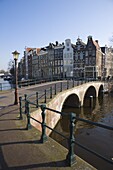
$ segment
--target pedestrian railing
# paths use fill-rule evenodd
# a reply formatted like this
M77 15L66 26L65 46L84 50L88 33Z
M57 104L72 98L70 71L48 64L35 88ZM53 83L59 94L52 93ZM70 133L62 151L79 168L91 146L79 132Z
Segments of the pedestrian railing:
M80 121L102 128L109 130L113 130L113 127L105 125L100 123L92 122L92 121L80 118L74 113L68 113L60 112L56 110L46 107L46 104L39 104L29 101L29 98L28 100L27 95L25 95L25 99L20 98L20 119L23 119L22 113L25 113L27 118L27 122L26 129L28 130L32 127L30 121L31 119L35 121L41 125L42 131L41 131L42 133L40 138L40 142L44 143L48 138L46 134L46 128L47 128L61 136L68 141L68 153L66 157L66 161L70 167L71 166L75 163L76 163L76 157L74 149L75 145L77 145L83 149L84 149L95 155L100 158L113 165L113 161L107 158L91 149L83 145L76 141L75 136L75 134L76 122ZM47 125L46 122L46 112L47 110L57 114L60 114L60 116L67 115L71 116L70 117L70 119L69 134L70 134L69 137L67 137L61 133ZM37 120L31 116L30 106L34 106L40 108L41 108L41 110L42 122L41 122L38 120ZM25 108L22 104L23 100L25 103ZM24 107L25 109L26 110L22 111Z
M60 92L65 91L63 90L67 90L76 86L82 85L83 84L87 82L83 81L76 81L72 80L70 81L68 80L64 82L61 81L60 83L55 83L50 86L50 87L43 90L42 89L37 91L36 93L33 93L29 95L26 94L25 97L25 101L26 99L27 98L34 103L38 105L38 103L47 103L49 101L56 95Z
M89 79L85 80L77 80L73 78L67 78L63 79L65 78L60 78L52 79L52 80L48 78L44 78L39 80L33 79L31 79L22 81L18 81L18 85L20 88L24 86L29 86L38 84L45 83L53 81L53 82L58 81L65 81L70 82L68 81L72 81L74 82L72 83L77 82L77 84L81 84L80 83L92 81L93 80L87 80Z

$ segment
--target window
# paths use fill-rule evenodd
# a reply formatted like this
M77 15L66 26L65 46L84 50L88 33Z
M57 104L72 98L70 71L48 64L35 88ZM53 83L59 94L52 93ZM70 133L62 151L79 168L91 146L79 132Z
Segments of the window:
M86 51L86 56L88 56L88 51Z
M67 52L68 51L71 49L67 48Z
M95 56L95 50L93 50L92 55Z
M92 62L92 58L89 58L89 63L91 66Z
M76 53L76 56L75 54L76 57L76 61L78 58L78 53Z
M70 64L73 64L73 60L71 58L70 60Z
M72 53L70 53L70 58L72 58Z
M80 50L80 45L78 45L78 50Z
M69 43L67 41L66 45L69 46Z
M92 48L91 44L89 47L89 50L93 49Z
M90 49L89 51L89 55L91 56L92 55L92 51Z
M93 57L92 62L93 65L97 64L96 63L95 57Z
M86 58L86 64L88 64L88 58Z
M64 58L66 58L66 54L64 54Z
M69 53L67 53L67 58L69 58Z
M81 61L83 58L83 53L81 51L80 56Z

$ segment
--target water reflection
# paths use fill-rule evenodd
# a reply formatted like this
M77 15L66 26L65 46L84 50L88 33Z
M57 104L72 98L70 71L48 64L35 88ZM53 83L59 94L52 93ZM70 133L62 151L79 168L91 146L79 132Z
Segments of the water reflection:
M88 104L87 104L83 107L79 108L67 107L65 106L62 110L62 112L70 113L62 116L60 120L57 124L55 128L57 130L68 137L69 135L69 123L70 125L69 115L71 112L76 113L76 115L80 117L81 118L93 121L94 122L106 122L103 119L107 113L109 113L113 112L113 101L112 103L113 96L107 95L105 95L103 99L103 97L97 98L94 99L93 103L93 107L88 107ZM82 133L82 129L83 130L86 128L94 128L94 125L91 125L81 121L76 121L76 123L75 134L79 134L79 130L81 134ZM50 136L56 140L61 143L60 140L62 140L62 137L53 132ZM87 103L89 103L89 100L87 100Z
M79 121L76 123L75 132L75 137L76 141L85 146L93 150L109 159L113 158L113 147L112 143L113 139L113 131L111 131L98 127L96 127ZM104 95L104 97L103 98L99 98L95 101L95 105L93 105L93 108L86 107L80 108L69 108L64 107L62 111L64 112L68 112L70 115L70 111L75 113L82 118L105 124L109 126L113 126L113 95ZM80 157L93 166L97 169L104 170L108 169L111 170L113 169L113 166L109 164L105 161L87 152L76 145L75 146L75 153ZM65 116L65 114L60 120L56 126L55 129L67 137L69 137L69 115ZM55 133L52 133L51 136L54 139L62 145L68 148L68 142L66 139Z

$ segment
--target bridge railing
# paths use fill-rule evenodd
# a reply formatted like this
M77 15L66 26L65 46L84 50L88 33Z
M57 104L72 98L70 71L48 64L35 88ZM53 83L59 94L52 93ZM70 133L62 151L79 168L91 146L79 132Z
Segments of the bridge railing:
M81 81L69 80L71 81L67 80L64 82L60 81L62 82L52 84L50 87L43 90L42 89L37 91L38 92L33 93L29 95L27 95L27 98L32 102L33 102L38 105L38 103L46 103L56 95L60 92L61 92L68 89L78 86L87 82L83 81ZM25 101L26 99L26 94L25 96Z
M53 131L64 138L68 141L68 153L66 157L66 161L70 167L71 166L75 163L76 163L76 159L75 150L74 152L75 145L77 145L83 149L87 150L88 151L96 156L113 165L113 161L107 158L91 149L76 141L75 136L76 122L78 121L82 121L89 124L103 128L109 130L113 130L113 127L109 126L108 126L104 124L93 122L92 121L81 118L80 118L74 113L68 113L60 112L56 110L46 107L46 104L39 104L38 103L38 107L42 109L41 110L42 122L39 121L32 117L30 113L31 113L30 106L33 105L36 107L37 107L37 104L34 103L30 101L26 98L25 107L25 112L23 113L26 113L27 121L26 129L29 130L32 126L30 121L31 119L35 121L41 125L42 131L41 131L42 133L40 138L40 142L45 143L43 142L47 141L46 128L51 129L49 130ZM70 117L69 135L69 137L67 137L61 133L51 127L46 124L46 112L47 110L51 111L57 114L60 114L61 116L65 115L69 115ZM22 98L20 98L20 119L23 119L22 112Z
M93 81L88 79L84 80L86 79L82 80L76 79L73 77L68 77L66 78L58 78L52 79L48 78L40 79L41 80L37 79L31 79L22 81L18 81L18 85L20 88L24 86L29 86L33 85L38 84L49 82L53 81L51 82L60 81L71 81L80 83L81 82L86 82Z
M33 110L37 110L35 109L37 108L39 103L47 103L49 101L58 94L58 93L71 88L81 85L85 83L87 83L87 81L75 81L74 79L72 80L67 80L64 82L61 81L60 83L56 83L51 85L50 87L43 90L38 90L37 92L33 93L32 93L29 95L25 94L24 97L20 98L20 103L22 103L22 108L20 108L21 110L20 112L24 113L25 111L26 100L28 99L28 100L36 105L36 108L33 104L32 108L32 112Z

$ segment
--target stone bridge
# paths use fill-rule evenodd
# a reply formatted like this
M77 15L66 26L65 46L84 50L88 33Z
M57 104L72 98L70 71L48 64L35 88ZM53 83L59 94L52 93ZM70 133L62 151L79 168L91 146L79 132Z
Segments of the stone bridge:
M62 110L65 105L69 107L82 107L82 106L86 107L90 107L93 101L90 100L96 98L103 94L104 87L104 83L102 82L88 82L90 83L83 84L61 92L54 97L50 102L46 104L46 107L62 112ZM52 111L46 110L46 124L52 128L54 128L57 123L59 120L61 116L61 115ZM41 117L41 110L39 107L37 110L30 114L34 117L34 118L40 121L42 120ZM41 126L36 121L32 120L31 119L31 124L40 130L41 130ZM46 132L48 136L51 132L48 128Z

